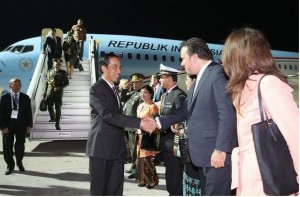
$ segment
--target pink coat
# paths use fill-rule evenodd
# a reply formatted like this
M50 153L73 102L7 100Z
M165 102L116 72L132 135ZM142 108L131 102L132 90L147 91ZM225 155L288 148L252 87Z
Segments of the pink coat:
M257 75L252 75L246 82L246 84L242 93L241 104L242 102L241 110L241 114L237 113L237 130L239 147L234 150L232 154L232 188L237 188L237 195L251 195L255 196L260 195L266 195L263 191L263 187L261 177L255 152L253 139L251 129L252 124L260 122L260 114L259 114L257 89L259 80L262 76L261 74ZM295 169L298 175L299 169L299 110L293 98L292 94L293 90L290 86L283 82L277 77L269 75L263 78L261 82L261 90L264 108L268 114L277 124L286 140L294 162Z

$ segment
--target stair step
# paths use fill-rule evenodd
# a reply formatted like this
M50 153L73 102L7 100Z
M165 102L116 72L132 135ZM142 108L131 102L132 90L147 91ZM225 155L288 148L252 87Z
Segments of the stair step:
M71 81L75 81L79 80L86 81L90 81L91 80L91 76L89 75L75 75L71 77L73 78L68 80Z
M82 85L87 86L85 85L90 86L91 86L91 83L89 79L89 81L87 80L69 80L69 85L66 87L73 86L77 86Z
M61 129L68 130L89 130L91 125L90 122L80 122L76 123L72 122L73 123L68 123L60 122L60 125ZM46 122L36 122L34 126L35 131L36 130L41 130L39 131L46 130L56 130L55 126L55 122L50 122L52 123Z
M64 91L63 97L68 97L72 96L70 97L77 96L85 96L89 97L89 90L77 90L79 91L75 90L64 90L63 93Z
M91 85L71 85L67 86L65 89L64 87L65 92L67 89L67 91L72 90L78 90L76 91L81 90L88 90L89 92L90 86Z
M83 96L73 97L69 97L63 96L63 100L62 98L63 103L79 103L77 102L87 103L85 102L89 103L89 96Z
M87 139L89 130L79 130L81 131L75 130L66 130L62 129L63 130L48 130L40 131L36 130L30 135L32 135L32 139L47 140L74 140Z
M91 119L90 115L62 115L61 118L61 123L65 122L67 123L83 121L84 122L89 122L89 124ZM43 115L45 114L41 115L39 115L41 114L37 115L37 122L48 123L49 119L50 119L49 115Z
M74 115L78 114L83 115L90 115L91 110L89 109L91 108L77 109L70 109L62 108L61 110L61 114L64 115ZM39 115L45 115L43 114L47 115L45 114L49 115L49 112L47 111L39 111Z

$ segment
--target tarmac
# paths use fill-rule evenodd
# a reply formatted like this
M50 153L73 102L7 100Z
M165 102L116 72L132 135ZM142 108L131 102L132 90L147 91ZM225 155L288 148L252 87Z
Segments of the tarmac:
M30 141L26 140L25 147L25 156L23 160L23 164L25 168L25 172L20 172L16 165L14 172L10 175L3 175L7 167L3 157L2 144L2 137L0 137L0 145L1 149L0 154L0 195L3 196L89 196L90 194L89 185L90 187L88 168L88 158L85 154L86 141ZM137 182L133 179L128 179L128 174L124 172L125 182L123 196L168 196L166 189L165 176L164 174L165 168L162 164L156 167L159 178L159 185L152 189L148 189L144 187L138 187ZM125 164L125 170L129 169L132 164Z

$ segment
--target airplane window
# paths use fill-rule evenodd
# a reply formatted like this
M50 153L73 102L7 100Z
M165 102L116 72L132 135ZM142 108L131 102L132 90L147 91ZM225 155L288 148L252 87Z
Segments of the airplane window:
M291 71L292 69L292 65L289 65L290 69Z
M149 60L149 54L145 54L145 60Z
M128 53L128 59L132 59L132 53Z
M171 58L171 62L174 62L175 60L174 56L171 56L170 60Z
M281 64L278 65L279 69L281 69Z
M139 61L141 59L141 55L140 54L136 54L136 57Z
M100 57L103 57L105 55L105 51L101 51L100 53Z
M153 60L156 61L157 61L157 55L153 55Z
M166 61L166 56L164 54L162 57L163 62L164 61Z
M122 60L123 58L123 53L118 53L118 55Z
M284 69L287 69L287 67L288 66L284 65Z
M14 46L10 51L14 53L21 53L24 46L22 45L16 45L18 46Z
M25 46L22 52L23 53L29 52L34 50L34 46L32 45L29 45Z
M297 70L297 65L294 65L294 69Z
M109 54L114 55L114 52L110 52Z

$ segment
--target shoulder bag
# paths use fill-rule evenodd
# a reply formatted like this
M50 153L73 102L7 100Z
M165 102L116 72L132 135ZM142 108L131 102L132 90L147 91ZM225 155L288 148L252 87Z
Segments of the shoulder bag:
M151 134L147 132L144 132L142 136L141 143L141 149L152 151L158 151L159 149L160 135L158 134Z
M297 175L294 167L292 158L286 142L283 136L275 122L271 119L268 119L263 109L262 105L262 101L260 87L260 83L265 74L260 80L258 86L258 98L260 114L261 118L261 122L252 125L252 131L256 154L262 178L263 185L264 191L267 195L289 195L295 193L299 191L299 186L296 179ZM264 117L265 114L266 120Z

